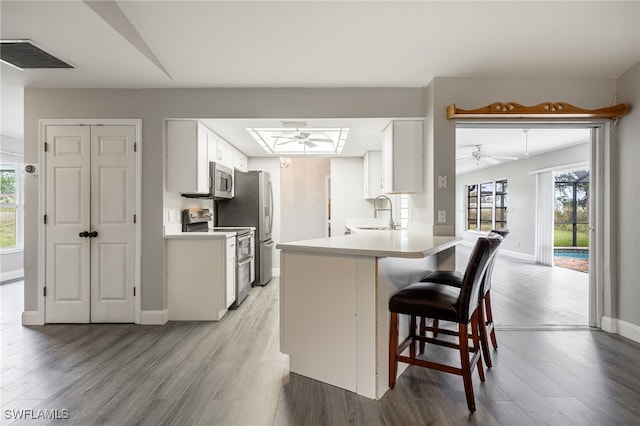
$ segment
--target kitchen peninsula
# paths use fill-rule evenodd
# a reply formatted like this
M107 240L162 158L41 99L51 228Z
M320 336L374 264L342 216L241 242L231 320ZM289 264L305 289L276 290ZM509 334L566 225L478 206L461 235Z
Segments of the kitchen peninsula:
M429 236L424 233L386 230L382 231L368 231L355 234L277 244L281 251L280 302L280 350L290 356L290 371L314 379L348 390L372 399L380 399L388 388L388 345L389 323L388 300L393 293L424 275L425 271L437 268L439 254L444 257L453 255L451 248L460 241L457 237Z

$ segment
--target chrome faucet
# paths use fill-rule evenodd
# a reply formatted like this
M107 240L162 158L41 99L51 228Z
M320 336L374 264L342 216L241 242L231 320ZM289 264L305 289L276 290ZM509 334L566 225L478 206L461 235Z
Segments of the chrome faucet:
M393 221L393 211L391 199L388 196L384 195L380 195L375 198L373 203L374 209L374 218L375 218L379 217L377 216L379 211L389 211L390 215L389 225L392 230L395 229L395 225ZM375 205L379 199L386 199L388 204L388 208L379 208Z

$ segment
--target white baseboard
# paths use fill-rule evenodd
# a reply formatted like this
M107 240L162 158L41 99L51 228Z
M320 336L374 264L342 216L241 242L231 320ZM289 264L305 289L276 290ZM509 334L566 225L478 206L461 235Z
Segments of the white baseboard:
M140 316L140 325L162 325L168 322L169 316L168 309L164 309L166 310L141 311Z
M612 333L618 334L622 336L630 339L636 342L640 342L640 326L624 321L612 318L606 317L602 317L601 325L603 330Z
M503 253L508 256L516 258L530 262L535 262L535 256L526 254L519 252L503 249L501 249L500 251L501 255Z
M24 311L22 314L22 325L44 325L40 320L39 312L37 311Z
M516 258L530 262L535 262L535 258L533 255L529 255L524 253L504 249L500 249L500 253L511 257ZM464 240L458 244L469 247L473 247L475 242Z
M0 282L9 281L11 280L22 279L24 278L24 271L25 270L21 269L19 270L9 271L0 273Z

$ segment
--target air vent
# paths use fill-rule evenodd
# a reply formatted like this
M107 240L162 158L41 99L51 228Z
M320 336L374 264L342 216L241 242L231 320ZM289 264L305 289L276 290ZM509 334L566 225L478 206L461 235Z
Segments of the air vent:
M0 60L21 69L66 69L74 67L43 50L39 47L29 40L2 40L0 43Z

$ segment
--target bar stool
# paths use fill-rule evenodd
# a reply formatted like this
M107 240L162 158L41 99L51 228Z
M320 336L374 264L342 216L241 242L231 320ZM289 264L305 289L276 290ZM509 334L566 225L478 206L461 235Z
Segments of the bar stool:
M488 265L482 280L480 291L479 321L480 325L480 339L484 361L490 369L492 366L492 360L488 342L490 337L494 349L498 348L497 340L495 332L492 312L490 291L491 289L491 280L496 257L495 253ZM424 276L420 281L425 282L432 282L450 285L460 288L462 284L463 274L456 271L433 271ZM498 234L505 240L510 233L507 229L500 230L491 230L489 234ZM433 327L437 330L433 332L437 335L439 327L438 321L434 321ZM422 353L424 349L424 344L420 343L420 352ZM424 319L421 322L421 330L424 330Z
M480 353L478 312L479 288L484 274L489 262L502 240L501 236L495 234L477 239L468 264L460 288L446 284L430 282L415 282L396 293L389 299L390 320L389 355L389 386L392 390L395 386L397 371L397 362L402 362L462 376L468 408L472 412L476 410L471 376L473 368L477 367L481 382L485 380ZM416 354L416 347L418 342L430 343L458 350L460 357L460 367L418 358ZM457 343L432 337L427 337L425 333L416 333L416 317L450 321L457 324L457 332L442 329L440 333L458 336ZM410 315L409 335L398 345L398 314ZM469 333L472 337L473 346L469 346ZM409 356L401 355L409 347ZM432 327L425 327L426 331L433 331Z

